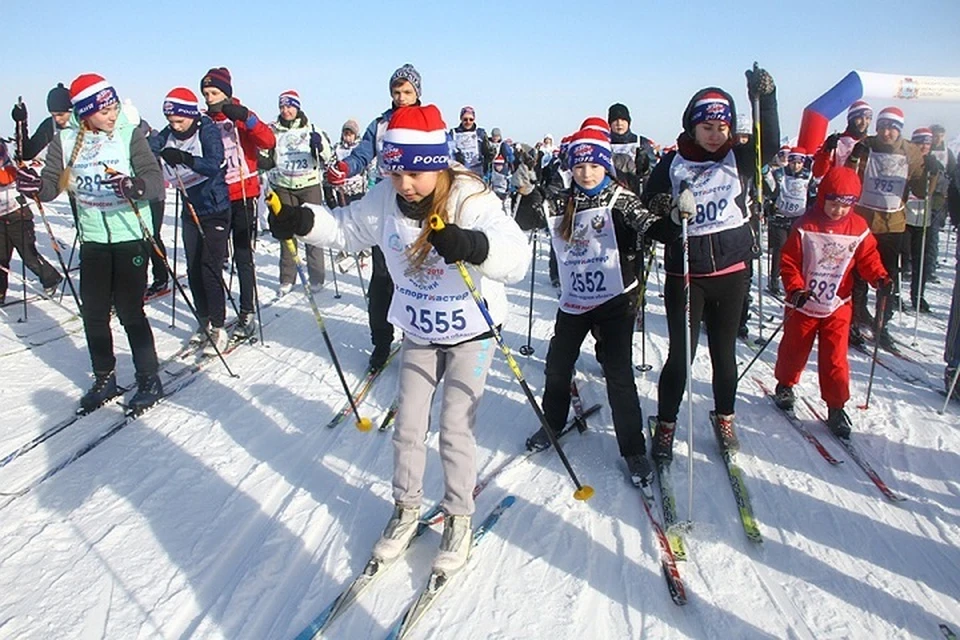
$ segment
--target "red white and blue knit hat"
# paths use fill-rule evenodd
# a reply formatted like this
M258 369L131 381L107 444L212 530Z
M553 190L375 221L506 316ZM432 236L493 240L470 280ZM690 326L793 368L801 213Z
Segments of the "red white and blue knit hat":
M92 115L102 109L118 103L119 99L115 90L102 76L91 73L79 75L70 85L70 96L74 111L78 119L83 119Z
M225 67L220 67L216 68L211 68L203 77L201 81L201 92L204 88L213 87L219 90L229 98L233 96L232 79L229 70Z
M933 140L933 130L924 126L913 131L911 138L911 141L917 144L932 144Z
M582 128L572 136L566 153L567 159L567 164L571 169L577 165L584 163L591 163L600 165L610 174L614 173L612 162L610 141L608 136L594 128Z
M733 115L730 102L722 93L715 91L709 91L701 96L694 105L691 114L691 126L695 127L699 123L710 121L724 121L728 126L732 126L733 120Z
M165 116L178 116L197 119L200 115L198 97L190 89L183 87L176 87L169 92L164 100L162 109Z
M847 115L847 120L849 121L855 118L863 116L866 117L873 117L873 110L870 104L863 100L857 100L848 108Z
M581 124L580 130L589 129L597 131L606 137L609 142L611 135L611 130L607 121L600 117L594 116L586 118Z
M450 154L445 125L438 107L432 105L400 107L394 111L383 139L383 145L379 158L382 168L387 171L407 171L411 172L440 171L447 168L450 163Z
M295 90L287 90L280 94L279 99L279 107L290 106L294 107L299 110L301 109L300 96Z
M877 129L886 128L894 128L901 132L906 121L903 111L897 107L887 107L880 111L877 117L876 126Z
M806 149L802 147L794 146L789 151L787 157L787 162L804 162L808 155Z

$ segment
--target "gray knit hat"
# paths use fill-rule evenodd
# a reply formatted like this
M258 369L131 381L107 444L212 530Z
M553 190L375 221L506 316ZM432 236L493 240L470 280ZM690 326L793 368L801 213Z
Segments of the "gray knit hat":
M401 81L409 81L413 86L416 92L418 100L421 96L421 77L418 71L409 63L403 65L394 72L390 79L389 88L392 92L394 85Z
M348 130L354 133L355 137L359 135L359 125L357 121L353 119L348 119L343 125L341 130L344 131Z

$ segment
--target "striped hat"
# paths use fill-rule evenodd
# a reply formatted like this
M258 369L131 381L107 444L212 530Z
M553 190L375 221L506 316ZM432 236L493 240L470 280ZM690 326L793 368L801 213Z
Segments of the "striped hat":
M847 120L849 121L855 118L863 116L864 117L872 117L873 113L873 110L870 104L863 100L857 100L848 108L847 115Z
M77 119L83 119L103 109L119 102L116 91L102 76L90 73L78 76L70 85L70 98Z
M917 144L932 144L933 140L933 132L930 128L922 127L913 131L911 141Z
M300 95L294 90L288 90L280 94L279 99L279 107L290 106L294 107L299 110L301 109Z
M597 131L604 135L609 142L611 135L611 130L607 121L599 117L593 116L585 119L581 124L580 129L589 129Z
M229 70L225 67L219 67L217 68L211 68L203 77L201 81L201 89L209 87L213 87L219 90L229 98L233 96L232 79Z
M725 122L728 126L732 126L733 120L733 115L730 102L725 95L716 91L708 91L701 96L694 104L691 114L691 126L694 127L700 123L710 121L720 121Z
M180 116L190 118L198 118L200 114L198 97L189 89L184 87L176 87L169 92L164 100L162 109L165 116Z
M412 106L400 107L394 111L383 139L383 146L379 156L381 167L387 171L409 171L413 172L432 171L440 171L449 167L450 157L445 124L438 108L433 104L422 106Z
M808 155L806 149L802 147L795 146L791 148L788 154L787 158L788 162L804 162Z
M614 173L611 154L611 147L609 136L593 128L582 128L572 136L566 153L568 166L572 168L581 163L591 163L600 165L610 174Z
M905 121L905 117L903 111L897 107L887 107L880 111L877 117L876 126L878 130L882 128L893 128L902 131Z

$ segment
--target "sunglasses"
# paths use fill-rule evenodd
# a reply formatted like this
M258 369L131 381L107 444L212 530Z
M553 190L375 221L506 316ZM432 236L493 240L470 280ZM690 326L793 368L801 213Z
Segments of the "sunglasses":
M475 118L471 117L465 117L461 118L462 123L463 122L474 122L475 120Z

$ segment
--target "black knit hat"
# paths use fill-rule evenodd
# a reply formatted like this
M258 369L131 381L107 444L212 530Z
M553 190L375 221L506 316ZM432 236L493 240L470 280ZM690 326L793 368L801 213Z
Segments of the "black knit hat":
M57 86L50 90L47 97L47 108L49 113L63 113L70 112L73 107L69 90L65 87L63 83L58 83Z
M607 122L611 123L616 120L621 119L627 120L628 124L632 122L628 108L624 105L620 103L615 103L609 107Z

